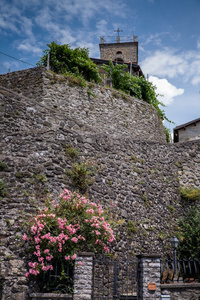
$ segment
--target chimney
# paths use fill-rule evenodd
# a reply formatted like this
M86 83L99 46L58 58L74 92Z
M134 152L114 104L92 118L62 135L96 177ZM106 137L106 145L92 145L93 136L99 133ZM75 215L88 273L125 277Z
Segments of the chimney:
M120 36L117 36L117 43L120 43Z
M104 37L100 37L100 43L103 44L104 42Z
M137 36L134 36L133 39L134 42L137 42Z

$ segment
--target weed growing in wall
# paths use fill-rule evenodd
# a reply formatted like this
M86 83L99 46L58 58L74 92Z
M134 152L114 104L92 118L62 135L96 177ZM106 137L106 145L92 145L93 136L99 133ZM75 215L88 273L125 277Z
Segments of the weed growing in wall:
M138 160L136 156L134 155L131 156L131 161L136 162L138 162Z
M5 171L7 168L7 164L5 162L1 161L0 162L0 172L3 171Z
M2 181L0 181L0 197L5 197L7 194L6 188L6 184Z
M187 200L192 201L200 200L200 189L198 189L191 187L187 187L185 188L181 187L180 189L180 193L183 200Z
M87 188L93 181L93 176L95 173L96 166L95 166L94 162L90 161L84 161L79 163L77 162L73 164L72 165L72 170L66 169L66 174L70 176L72 181L73 185L81 191L81 192L85 192Z
M174 214L175 212L175 208L171 205L167 205L167 208L171 214Z
M70 146L71 145L66 144L65 153L67 155L74 159L80 155L78 148Z
M98 96L94 94L93 94L91 90L89 88L87 91L88 95L96 98Z
M138 230L135 222L131 220L128 220L126 227L127 227L127 233L129 236L132 232L132 234L136 234Z

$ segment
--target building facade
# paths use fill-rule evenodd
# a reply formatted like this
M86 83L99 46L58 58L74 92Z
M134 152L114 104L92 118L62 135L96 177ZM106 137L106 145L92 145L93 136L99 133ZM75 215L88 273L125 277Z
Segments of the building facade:
M105 74L105 71L100 67L104 64L109 64L109 60L113 61L114 66L116 64L123 64L127 66L127 72L135 76L144 76L142 71L139 65L138 64L138 45L137 36L133 36L133 41L122 41L120 36L118 35L116 38L116 42L107 42L105 38L106 37L101 37L99 46L100 50L100 59L96 58L91 58L91 59L94 63L98 65L100 74ZM106 80L105 84L106 84L110 85L107 79Z
M200 118L199 118L197 119L196 119L187 123L180 125L174 128L174 142L183 142L200 139Z
M104 60L110 60L121 63L129 63L138 64L138 46L137 37L135 36L133 37L133 41L131 42L120 42L120 36L117 37L117 42L115 43L105 43L103 37L101 38L99 46L100 48L100 58Z

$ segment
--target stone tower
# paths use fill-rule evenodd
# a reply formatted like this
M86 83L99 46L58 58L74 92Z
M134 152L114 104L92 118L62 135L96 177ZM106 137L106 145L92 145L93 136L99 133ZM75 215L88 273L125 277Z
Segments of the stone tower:
M138 47L137 36L134 36L132 42L120 42L120 36L118 35L115 43L108 43L104 41L104 37L101 37L99 46L100 48L100 58L104 60L110 60L115 61L121 63L131 63L138 64Z

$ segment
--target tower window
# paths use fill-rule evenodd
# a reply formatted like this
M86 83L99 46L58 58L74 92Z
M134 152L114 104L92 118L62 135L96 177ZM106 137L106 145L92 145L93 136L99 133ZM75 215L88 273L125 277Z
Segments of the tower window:
M117 51L116 54L122 54L122 52L121 51Z

